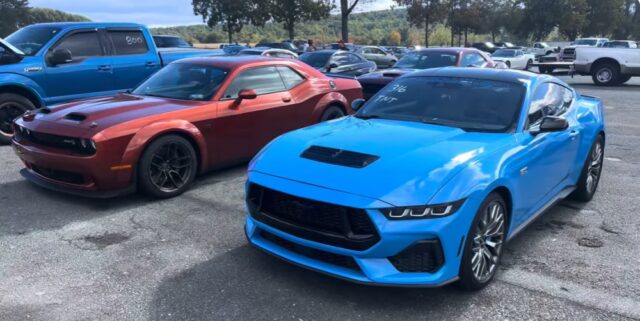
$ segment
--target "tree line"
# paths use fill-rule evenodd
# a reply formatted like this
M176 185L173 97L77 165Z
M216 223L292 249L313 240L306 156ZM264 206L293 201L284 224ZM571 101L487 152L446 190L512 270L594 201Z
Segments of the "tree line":
M45 8L39 8L29 7L28 0L0 0L0 37L5 37L20 28L27 25L37 23L68 21L90 21L89 19L83 16L67 13L57 10Z
M424 44L428 46L433 32L443 25L449 30L449 45L462 45L468 43L470 34L488 34L493 42L499 38L518 39L522 41L540 41L546 39L553 32L557 32L564 37L571 40L580 36L606 36L619 39L640 38L640 1L636 0L394 0L394 7L406 10L406 20L412 28L422 30ZM340 38L346 41L354 40L349 37L349 20L357 6L365 6L370 0L192 0L194 14L201 16L209 27L221 27L227 34L227 41L234 42L234 34L239 34L246 25L263 28L269 23L279 24L286 30L289 39L295 39L299 25L313 21L324 20L333 12L340 18Z

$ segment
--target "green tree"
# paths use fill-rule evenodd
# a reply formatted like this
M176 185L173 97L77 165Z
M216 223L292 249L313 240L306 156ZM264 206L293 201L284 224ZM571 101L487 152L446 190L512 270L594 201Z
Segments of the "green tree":
M420 27L424 28L425 47L429 47L429 37L431 33L431 28L433 25L444 21L446 14L445 4L443 0L394 0L398 5L407 7L407 19L412 26Z
M588 24L585 25L583 34L587 36L607 36L612 35L623 19L624 13L624 0L586 0L589 6L589 10L587 17Z
M283 23L284 28L288 33L289 39L293 40L295 36L295 25L300 22L305 21L305 22L319 20L328 17L333 5L329 0L271 0L268 9L273 20L279 23Z
M27 20L28 16L29 9L28 4L28 0L0 0L0 37L4 37L12 33L25 24Z
M246 24L264 25L268 17L264 9L265 5L265 1L247 0L192 0L194 14L202 16L207 25L210 27L221 25L223 30L227 32L229 44L233 42L233 33L239 33Z
M528 38L533 38L534 41L542 41L558 26L563 15L563 5L561 1L555 0L523 0L521 6L523 7L522 18L518 26L516 31L521 37Z
M402 43L402 39L401 35L399 31L392 31L388 36L386 40L388 46L389 45L394 46L398 46Z
M349 39L349 28L348 24L349 20L349 17L359 3L364 3L372 0L340 0L340 5L341 27L341 39L347 43Z
M564 6L562 17L559 21L558 27L558 31L560 34L568 39L573 40L581 35L588 22L587 19L587 15L590 9L589 5L586 0L563 0L563 8Z
M88 18L80 15L71 14L61 11L53 9L45 8L31 8L28 13L28 24L38 23L57 22L76 22L91 21Z

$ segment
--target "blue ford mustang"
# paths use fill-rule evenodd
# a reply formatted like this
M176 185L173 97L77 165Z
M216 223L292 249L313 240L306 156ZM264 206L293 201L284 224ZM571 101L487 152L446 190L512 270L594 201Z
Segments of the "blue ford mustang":
M250 162L247 186L247 207L246 234L251 244L293 263L352 281L382 285L437 286L458 280L462 287L471 290L480 289L492 280L499 264L504 242L513 237L539 215L565 197L588 202L595 193L601 172L605 139L603 107L599 99L579 94L565 83L553 77L508 70L452 68L417 72L398 78L366 102L354 101L355 115L288 133L271 142Z

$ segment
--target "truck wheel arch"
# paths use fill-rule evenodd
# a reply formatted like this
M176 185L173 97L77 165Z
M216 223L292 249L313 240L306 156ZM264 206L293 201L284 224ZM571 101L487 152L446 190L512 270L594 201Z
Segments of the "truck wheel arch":
M591 72L591 74L593 74L598 66L603 65L601 64L609 63L614 65L618 67L619 70L617 71L620 71L620 64L616 59L610 58L600 58L598 59L592 63Z
M3 86L0 86L0 93L10 93L22 96L31 101L36 108L39 108L44 106L43 102L37 94L31 90L22 86L16 85L7 85Z

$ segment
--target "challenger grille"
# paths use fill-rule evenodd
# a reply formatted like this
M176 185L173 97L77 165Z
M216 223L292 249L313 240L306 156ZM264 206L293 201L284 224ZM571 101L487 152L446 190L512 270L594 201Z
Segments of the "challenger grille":
M257 220L292 235L318 242L354 250L364 250L375 244L379 239L378 233L367 213L363 210L326 203L299 197L280 192L252 183L249 188L248 199L248 204L251 215Z
M16 125L15 135L18 140L25 140L38 145L62 149L70 151L74 153L85 155L91 155L95 154L95 150L92 146L88 145L83 146L79 138L70 137L44 133L32 131Z

